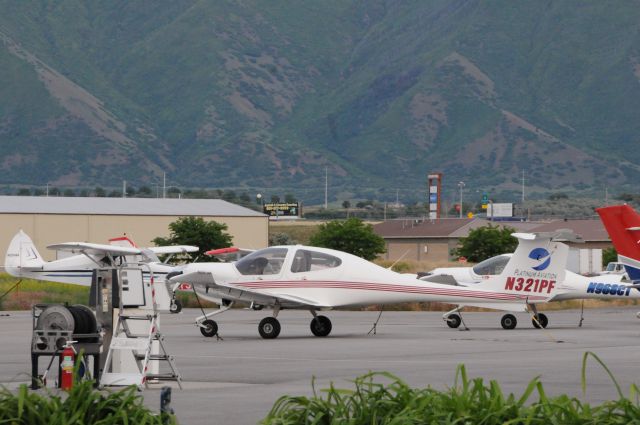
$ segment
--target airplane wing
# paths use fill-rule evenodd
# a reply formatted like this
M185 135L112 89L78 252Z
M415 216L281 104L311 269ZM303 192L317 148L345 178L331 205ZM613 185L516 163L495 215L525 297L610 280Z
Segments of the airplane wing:
M227 290L231 289L241 291L246 294L249 294L255 297L257 302L264 304L274 304L278 301L285 301L288 305L303 306L311 306L319 308L328 308L329 306L322 305L313 300L283 293L280 293L276 295L255 289L241 288L235 285L224 284L216 283L211 272L192 272L176 276L169 279L170 283L187 283L196 286L205 286L208 288L216 290Z
M106 255L142 255L143 253L141 249L132 247L127 247L103 244L99 244L80 242L68 242L66 243L60 243L47 246L48 249L71 252L77 254Z
M147 248L152 252L158 255L169 254L174 254L190 252L196 252L200 249L196 246L178 245L170 246L151 247Z

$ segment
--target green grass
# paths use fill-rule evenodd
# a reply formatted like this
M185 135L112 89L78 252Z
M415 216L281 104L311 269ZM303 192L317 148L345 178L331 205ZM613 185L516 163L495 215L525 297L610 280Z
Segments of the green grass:
M53 282L42 281L30 279L23 279L19 285L0 300L0 310L29 310L34 303L62 303L66 302L70 304L88 304L89 288L83 286ZM17 283L19 279L2 272L0 275L0 296Z
M318 395L314 386L312 397L284 396L277 400L271 411L261 423L265 425L312 424L479 424L487 425L512 424L542 425L547 424L627 424L640 422L640 407L637 386L632 384L629 397L624 396L618 384L604 363L594 353L588 352L583 356L582 373L582 390L586 391L586 367L589 356L593 357L609 374L620 398L594 406L567 395L548 397L538 376L531 380L521 395L505 394L495 380L486 381L482 378L469 378L464 364L458 367L454 386L442 392L429 387L422 389L411 388L399 378L387 372L370 373L354 380L354 389L338 389L332 384Z

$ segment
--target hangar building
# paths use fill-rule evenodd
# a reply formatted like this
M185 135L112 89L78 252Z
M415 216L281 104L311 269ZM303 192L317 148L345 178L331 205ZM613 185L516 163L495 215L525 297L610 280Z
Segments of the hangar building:
M46 197L0 196L0 249L3 258L12 237L21 229L31 237L43 257L47 260L56 259L56 252L46 249L47 245L63 242L81 242L106 243L111 238L127 235L140 247L153 246L152 240L158 236L167 237L169 233L169 224L181 217L194 216L227 224L234 246L252 249L258 249L268 246L268 216L250 209L217 199L118 198Z

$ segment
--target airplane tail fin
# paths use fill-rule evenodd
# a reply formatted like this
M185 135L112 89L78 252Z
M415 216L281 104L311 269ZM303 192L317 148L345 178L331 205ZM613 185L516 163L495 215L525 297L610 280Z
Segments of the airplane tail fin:
M23 270L32 269L40 269L46 263L36 248L33 242L29 236L21 230L12 239L7 250L5 258L5 268L8 273L14 276L21 276Z
M109 239L109 243L110 245L126 247L130 247L137 248L137 246L132 239L130 239L126 234L123 236Z
M550 297L557 285L565 279L569 247L560 241L577 240L575 235L562 231L560 232L538 233L534 234L524 233L515 233L511 235L519 239L518 247L500 275L489 278L483 286L487 289L505 291L509 293L521 295L534 301L538 299L546 299Z
M622 263L624 264L630 279L634 281L640 280L640 215L632 207L626 205L610 206L596 209L609 235Z

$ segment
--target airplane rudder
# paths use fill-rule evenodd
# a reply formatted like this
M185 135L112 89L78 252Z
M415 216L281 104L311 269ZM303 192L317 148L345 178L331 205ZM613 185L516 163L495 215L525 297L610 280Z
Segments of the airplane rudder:
M5 260L4 262L5 270L12 275L16 275L16 274L21 266L21 250L22 242L28 237L21 229L11 240L5 254Z
M20 230L13 238L10 243L5 256L5 267L6 271L15 276L22 267L38 267L44 264L45 262L42 256L41 256L32 240L27 234Z
M596 210L599 215L604 226L617 252L621 255L635 259L640 259L640 250L638 247L638 241L640 238L640 216L634 209L627 205L620 205L601 208Z

